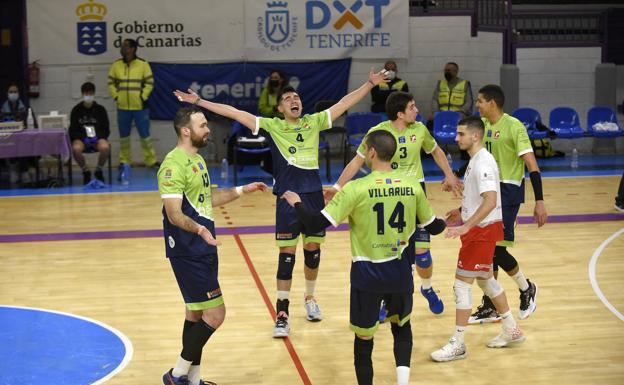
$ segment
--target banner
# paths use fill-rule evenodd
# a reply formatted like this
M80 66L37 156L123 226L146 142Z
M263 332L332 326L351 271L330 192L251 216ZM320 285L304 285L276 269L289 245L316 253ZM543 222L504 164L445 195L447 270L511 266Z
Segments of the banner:
M406 58L409 53L409 0L323 0L271 1L245 0L245 38L246 56L251 59L333 59L346 57L387 59L392 58Z
M253 114L258 115L258 102L260 94L272 70L280 70L288 76L289 82L298 92L302 100L304 113L314 113L314 104L320 100L339 100L347 93L351 59L301 63L272 63L248 62L217 64L175 64L151 63L155 81L155 87L149 100L150 116L153 119L172 120L177 110L183 105L173 95L173 91L177 89L185 91L190 88L197 92L204 99L230 105Z

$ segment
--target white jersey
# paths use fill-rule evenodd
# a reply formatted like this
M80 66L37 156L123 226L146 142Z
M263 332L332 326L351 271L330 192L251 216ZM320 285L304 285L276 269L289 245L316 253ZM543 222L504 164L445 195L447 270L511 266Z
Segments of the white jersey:
M473 216L483 201L483 197L481 196L484 192L493 191L497 192L496 203L496 208L490 212L486 218L477 225L480 227L484 227L495 222L502 220L501 198L499 169L493 156L484 148L481 148L470 160L464 178L464 187L461 214L462 219L465 223L469 218Z

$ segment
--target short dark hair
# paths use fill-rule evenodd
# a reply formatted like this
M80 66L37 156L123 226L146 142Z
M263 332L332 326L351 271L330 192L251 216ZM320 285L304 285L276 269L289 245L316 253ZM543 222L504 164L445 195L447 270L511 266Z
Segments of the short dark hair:
M11 87L15 87L18 88L18 92L19 91L19 87L17 83L15 82L10 82L7 86L7 92Z
M198 113L204 113L201 109L195 106L188 107L183 107L179 109L176 113L174 120L174 128L176 133L179 138L180 135L180 129L183 127L188 127L191 120L191 115Z
M397 120L399 112L404 112L408 105L414 98L412 94L410 93L399 91L395 91L390 94L387 99L385 106L387 115L390 120Z
M450 61L451 62L447 62L446 65L454 65L458 71L459 69L459 67L457 63Z
M286 85L285 88L284 86L278 96L278 104L280 103L284 94L291 92L297 93L297 92L294 87L290 86L291 85Z
M381 161L389 162L395 154L397 147L396 138L395 140L394 136L387 131L383 130L378 130L370 133L366 136L365 141L368 148L374 148L378 156Z
M462 119L458 122L458 126L460 126L464 125L470 130L475 131L479 131L480 134L483 135L485 128L485 126L481 118L474 116L469 116Z
M127 44L132 48L137 48L138 46L138 44L136 40L131 38L127 38L123 40L129 43Z
M81 91L82 93L89 92L95 92L95 85L91 82L84 82L81 87Z
M497 85L490 84L485 86L479 89L478 93L482 94L485 100L488 101L494 100L497 106L501 109L503 108L505 100L504 93L501 87Z

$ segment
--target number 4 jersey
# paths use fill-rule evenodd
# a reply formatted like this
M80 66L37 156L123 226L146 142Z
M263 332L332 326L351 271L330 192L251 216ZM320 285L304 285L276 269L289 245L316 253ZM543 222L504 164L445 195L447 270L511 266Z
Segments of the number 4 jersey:
M413 292L413 282L410 258L403 252L408 245L408 240L415 230L417 217L423 227L431 223L435 217L418 180L399 171L382 172L374 171L365 177L347 183L342 190L338 192L321 213L336 227L347 215L349 219L352 260L351 277L351 285L364 291L388 293Z

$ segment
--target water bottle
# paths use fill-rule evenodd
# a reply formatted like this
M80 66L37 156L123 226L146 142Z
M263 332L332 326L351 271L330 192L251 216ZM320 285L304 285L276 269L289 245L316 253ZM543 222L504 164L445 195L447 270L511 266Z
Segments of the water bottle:
M221 175L220 175L222 180L225 181L228 179L228 171L229 167L228 162L226 158L223 158L221 164Z
M27 123L27 129L33 129L34 127L34 119L33 115L32 110L31 108L28 108L26 123Z
M450 152L448 152L446 156L448 163L451 169L453 168L453 160L452 156Z
M579 163L578 162L578 152L576 148L573 148L572 153L571 162L571 166L572 170L577 170L578 168Z

